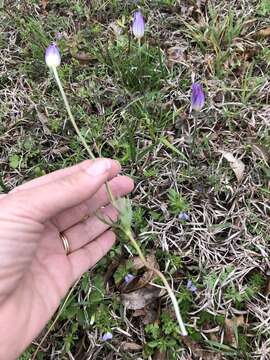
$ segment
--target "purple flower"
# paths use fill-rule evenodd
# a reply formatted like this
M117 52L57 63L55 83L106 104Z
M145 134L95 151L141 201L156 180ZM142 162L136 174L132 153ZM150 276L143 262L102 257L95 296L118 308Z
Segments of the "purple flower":
M201 111L204 105L205 101L205 97L202 85L199 83L193 83L192 86L191 105L191 109L197 111L197 112Z
M179 219L183 221L189 221L190 220L190 216L185 212L181 212L179 215Z
M197 288L190 279L189 281L188 279L187 285L187 289L191 291L193 293L197 292Z
M126 285L128 285L133 279L134 281L135 276L131 274L127 274L124 279Z
M60 65L61 61L60 51L55 43L52 43L46 50L45 57L45 61L48 67L56 67Z
M113 336L112 333L108 332L107 332L102 336L102 340L105 341L107 341L112 340Z
M134 14L133 20L132 31L134 35L137 39L141 39L144 36L145 26L144 18L141 12L140 11L136 11Z
M57 41L58 40L61 40L63 36L63 33L59 32L57 32L55 37Z

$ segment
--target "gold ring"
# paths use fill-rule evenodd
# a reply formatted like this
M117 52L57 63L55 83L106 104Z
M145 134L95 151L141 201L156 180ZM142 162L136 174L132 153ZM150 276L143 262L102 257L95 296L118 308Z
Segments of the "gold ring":
M63 232L60 232L59 235L60 238L63 244L63 245L66 255L69 255L71 251L70 250L70 246L69 242L67 238Z

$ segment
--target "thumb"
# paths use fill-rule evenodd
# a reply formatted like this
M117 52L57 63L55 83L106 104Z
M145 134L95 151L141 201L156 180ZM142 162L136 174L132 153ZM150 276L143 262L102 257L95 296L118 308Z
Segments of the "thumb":
M89 166L73 174L59 179L48 184L23 191L18 192L13 195L16 199L17 202L21 200L17 197L22 197L21 201L25 201L27 209L28 216L40 222L44 222L66 209L78 205L93 196L97 191L108 179L111 175L112 169L115 162L113 160L105 159L98 159L89 163Z

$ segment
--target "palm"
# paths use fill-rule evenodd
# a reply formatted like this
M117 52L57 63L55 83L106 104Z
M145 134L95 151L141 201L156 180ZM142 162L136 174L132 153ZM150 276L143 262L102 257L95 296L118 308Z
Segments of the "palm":
M69 288L74 280L72 266L70 259L66 254L62 243L59 237L59 231L55 225L51 222L49 222L41 236L40 246L37 251L29 269L29 274L31 287L31 291L36 299L39 300L43 308L47 308L49 312L48 316L50 317ZM38 311L38 315L40 318L40 314L44 314L44 311ZM44 320L47 322L48 318Z

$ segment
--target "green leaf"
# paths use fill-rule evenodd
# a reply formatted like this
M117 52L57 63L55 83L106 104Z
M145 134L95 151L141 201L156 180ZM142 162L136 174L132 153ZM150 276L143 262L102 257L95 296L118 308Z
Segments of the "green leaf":
M16 154L14 154L10 156L9 159L9 164L11 168L16 169L19 167L20 161L20 157Z
M173 145L165 138L164 137L160 139L161 143L180 156L183 160L187 161L188 160L186 156L182 153Z
M120 220L121 224L125 230L130 230L132 221L132 209L131 202L129 199L125 198L121 198L116 200L116 204L118 209L120 213Z

